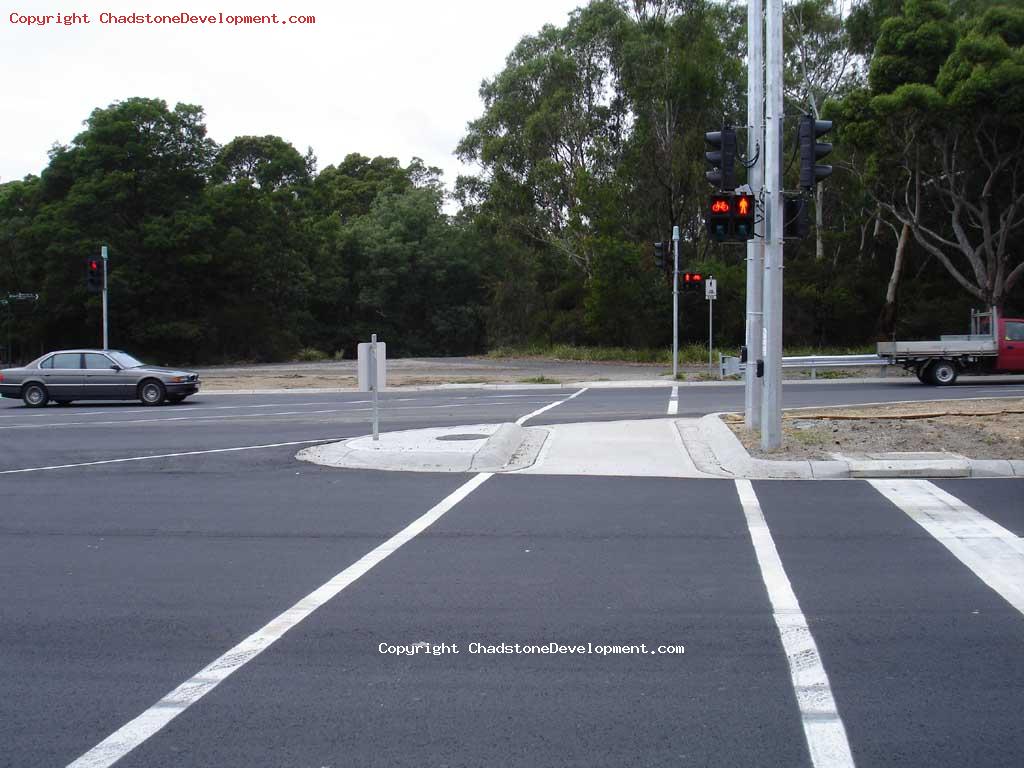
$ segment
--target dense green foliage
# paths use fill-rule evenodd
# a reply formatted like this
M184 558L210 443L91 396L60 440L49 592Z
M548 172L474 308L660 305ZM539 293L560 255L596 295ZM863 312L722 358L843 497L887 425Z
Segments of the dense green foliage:
M451 221L442 211L443 193L435 171L416 161L403 169L395 159L352 155L316 174L313 154L302 155L281 138L244 136L220 148L207 138L201 108L138 98L95 110L71 145L55 148L42 175L0 186L0 295L16 292L39 293L39 302L10 302L6 320L17 334L16 350L24 357L55 346L96 345L100 335L100 299L85 291L85 258L98 256L101 244L109 246L111 343L157 359L183 362L286 359L304 347L351 355L357 341L376 331L403 354L450 354L482 351L485 301L480 245L470 224Z
M85 290L84 261L109 245L112 345L162 361L206 362L351 355L356 343L376 331L398 356L478 353L501 346L550 348L559 344L663 350L671 340L671 289L654 265L651 244L681 227L681 266L717 276L716 344L733 348L743 340L745 248L709 243L701 221L707 197L703 133L724 123L745 124L745 7L702 0L592 0L561 27L548 26L518 43L500 72L482 82L482 115L469 124L456 152L480 172L457 180L452 196L460 211L451 216L437 169L354 154L318 170L316 158L276 136L241 136L220 147L207 137L201 107L136 97L95 110L69 145L55 147L41 175L0 185L0 294L38 292L39 301L10 301L1 320L20 358L57 346L97 344L100 334L100 301ZM787 345L864 345L882 331L912 335L954 331L966 324L967 308L992 302L1011 312L1024 312L1024 13L1018 0L863 0L843 19L832 0L794 0L785 11L787 117L810 111L837 120L835 171L815 200L818 223L807 240L786 245L785 338ZM702 296L684 296L681 327L684 343L707 342L707 305ZM901 230L905 248L894 262Z

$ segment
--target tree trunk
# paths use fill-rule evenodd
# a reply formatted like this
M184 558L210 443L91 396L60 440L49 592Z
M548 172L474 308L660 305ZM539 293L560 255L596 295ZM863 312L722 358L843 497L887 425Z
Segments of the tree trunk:
M880 340L888 340L894 334L897 317L897 304L898 288L906 251L911 233L910 225L903 224L896 250L893 267L887 286L886 300L877 324L877 334Z

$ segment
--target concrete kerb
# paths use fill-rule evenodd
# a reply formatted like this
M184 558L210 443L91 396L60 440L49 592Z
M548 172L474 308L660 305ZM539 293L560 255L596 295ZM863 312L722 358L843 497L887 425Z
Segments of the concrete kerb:
M534 463L548 432L541 428L526 428L513 423L505 423L422 429L381 433L377 442L368 435L336 443L312 446L298 451L296 458L321 465L339 468L429 472L496 472L527 467Z
M753 458L732 431L722 420L723 413L714 413L701 418L698 423L698 434L723 472L731 476L752 479L819 479L916 477L921 478L982 477L1024 477L1024 460L978 460L959 457L937 460L772 460Z
M518 391L525 390L553 391L584 388L598 389L667 388L673 387L686 388L719 387L724 386L741 387L745 384L742 380L676 381L666 378L662 379L582 381L551 384L504 383L455 383L432 385L391 386L381 391L391 393L428 391L477 390ZM271 389L229 389L219 390L201 389L198 395L257 395L280 394L350 394L359 392L355 387L309 388L296 387ZM816 380L786 380L786 386L823 385L835 386L854 382L867 384L878 383L892 383L895 378L864 378Z

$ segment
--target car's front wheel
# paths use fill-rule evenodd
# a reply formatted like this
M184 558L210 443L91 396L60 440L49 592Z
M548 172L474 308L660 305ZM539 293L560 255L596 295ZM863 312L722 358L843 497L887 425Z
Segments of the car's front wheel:
M158 405L163 402L166 396L166 390L163 384L156 380L151 379L143 381L139 386L138 395L144 405Z
M35 383L30 383L23 388L22 393L22 398L26 406L35 408L45 406L49 401L49 395L46 387L41 384Z

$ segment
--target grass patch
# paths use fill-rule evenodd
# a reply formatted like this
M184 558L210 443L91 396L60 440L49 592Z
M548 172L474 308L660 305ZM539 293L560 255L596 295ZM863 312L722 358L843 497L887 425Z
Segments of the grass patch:
M318 362L328 359L328 355L319 349L311 347L306 347L299 351L296 358L298 361L309 362Z
M486 355L491 358L539 358L569 361L596 362L615 362L661 364L671 364L671 349L579 346L563 344L534 344L530 345L502 346L490 350ZM680 347L680 361L696 363L707 359L707 351L705 345L693 344Z
M836 379L849 378L850 376L849 372L835 370L823 369L818 368L812 375L812 370L805 370L801 372L801 377L809 379L811 378L820 379Z
M558 380L549 378L544 375L539 376L524 378L518 380L519 383L534 384L557 384L562 383Z
M529 344L521 345L500 346L488 351L487 358L540 358L567 361L644 363L672 365L671 348L643 348L580 346L564 344ZM784 356L835 355L870 354L876 352L873 345L857 347L822 347L800 346L789 347L784 350ZM693 343L680 346L680 364L707 364L708 353L706 344ZM722 355L739 356L739 348L717 348L713 351Z
M800 444L809 447L817 447L825 445L830 438L830 434L818 428L818 429L793 430L791 431L787 430L786 436L790 437Z

